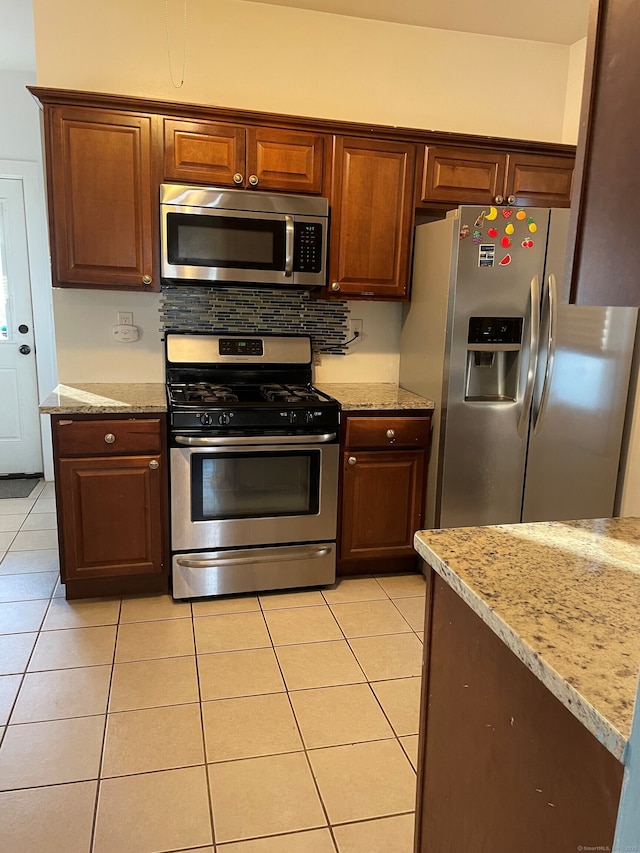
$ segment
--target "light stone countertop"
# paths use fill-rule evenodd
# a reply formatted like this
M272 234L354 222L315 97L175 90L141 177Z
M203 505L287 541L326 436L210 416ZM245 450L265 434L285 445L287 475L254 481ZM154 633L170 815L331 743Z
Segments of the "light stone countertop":
M505 525L486 527L417 531L413 544L422 557L548 688L577 717L615 757L622 761L630 734L640 666L640 518L623 518Z
M96 383L90 384L58 385L51 394L42 401L39 407L40 414L85 414L155 412L167 412L165 384L161 383Z
M316 383L316 387L340 401L343 411L372 410L391 410L434 409L434 402L397 386L393 383Z

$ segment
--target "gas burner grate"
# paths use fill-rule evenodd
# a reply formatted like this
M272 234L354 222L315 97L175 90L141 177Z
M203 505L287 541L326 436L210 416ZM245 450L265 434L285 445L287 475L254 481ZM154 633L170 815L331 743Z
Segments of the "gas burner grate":
M238 402L238 396L232 388L228 386L205 383L195 383L183 386L173 387L172 391L174 398L177 402L196 403L212 403L216 404L221 403L234 403Z
M260 388L266 400L270 402L317 402L319 398L317 393L312 389L305 386L273 385L266 385Z

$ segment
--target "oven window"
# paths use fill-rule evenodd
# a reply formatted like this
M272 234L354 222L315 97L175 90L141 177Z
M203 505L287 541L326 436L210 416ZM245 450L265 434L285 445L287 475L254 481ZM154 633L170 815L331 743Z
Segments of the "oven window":
M169 263L176 265L269 270L284 270L285 225L283 220L202 215L195 214L167 213L167 250Z
M319 513L319 501L321 450L298 451L195 454L191 457L192 520L197 521L308 515Z

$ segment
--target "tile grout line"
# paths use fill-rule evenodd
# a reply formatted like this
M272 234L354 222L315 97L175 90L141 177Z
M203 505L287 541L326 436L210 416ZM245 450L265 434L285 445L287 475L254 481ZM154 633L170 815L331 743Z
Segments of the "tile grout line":
M196 674L197 685L198 689L198 700L200 716L201 734L203 753L205 780L208 803L210 826L213 850L215 850L216 844L215 823L213 811L213 802L207 758L208 758L205 728L204 714L200 673L200 668L198 662L198 651L195 626L195 616L193 610L193 602L189 601L189 606L191 617L192 633L193 637Z

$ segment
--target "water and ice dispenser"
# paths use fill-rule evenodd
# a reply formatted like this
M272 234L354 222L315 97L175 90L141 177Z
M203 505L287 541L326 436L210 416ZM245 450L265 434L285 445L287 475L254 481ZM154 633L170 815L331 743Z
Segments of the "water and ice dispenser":
M522 341L523 317L470 317L469 322L467 346L467 358L465 384L465 401L515 402L517 397Z

